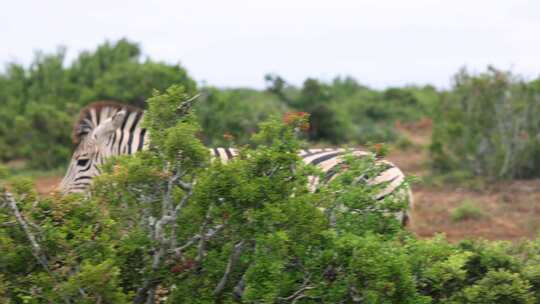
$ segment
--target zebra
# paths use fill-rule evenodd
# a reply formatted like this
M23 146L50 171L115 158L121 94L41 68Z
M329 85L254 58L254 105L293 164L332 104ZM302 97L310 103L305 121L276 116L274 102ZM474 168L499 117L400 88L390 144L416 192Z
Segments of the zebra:
M73 154L66 173L58 189L63 193L85 192L89 189L93 178L101 174L100 167L108 157L126 154L132 154L147 148L149 143L149 136L145 128L141 126L144 116L144 111L139 108L111 101L93 102L81 110L79 116L74 125L72 133L73 143L77 146ZM401 187L405 180L404 173L396 166L385 160L376 161L385 164L385 169L370 182L374 184L387 183L375 198L380 199L397 191L408 201L409 209L413 207L412 193L409 186ZM338 165L343 161L342 156L349 150L332 148L318 148L300 150L299 155L306 164L316 165L325 173L335 172ZM213 157L219 159L225 163L235 157L238 153L236 149L219 147L209 149ZM403 225L407 224L410 216L405 211L395 215ZM319 181L317 177L309 177L309 187L311 191L315 190ZM358 150L352 150L351 154L362 157L371 153Z

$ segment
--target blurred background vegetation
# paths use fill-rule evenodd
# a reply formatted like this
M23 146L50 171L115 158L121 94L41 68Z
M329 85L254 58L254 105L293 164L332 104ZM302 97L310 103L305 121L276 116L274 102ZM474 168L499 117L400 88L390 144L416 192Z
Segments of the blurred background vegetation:
M457 172L464 176L482 176L495 179L539 176L540 165L540 80L529 81L511 73L490 67L485 72L472 74L465 70L458 71L450 88L443 90L430 86L410 86L380 90L367 87L351 77L337 77L330 81L308 78L299 86L292 85L280 75L269 74L265 76L267 87L262 90L247 88L220 88L198 85L182 65L156 61L142 56L141 46L126 39L113 42L105 42L93 50L81 52L73 61L67 62L65 49L61 48L52 54L37 53L29 67L10 62L0 76L0 161L13 170L60 170L67 162L73 148L70 138L71 126L79 110L87 104L97 100L113 100L143 107L154 89L163 90L173 84L183 84L189 94L202 93L196 109L204 133L200 136L208 146L230 145L232 137L235 144L244 144L256 129L258 123L270 116L282 116L285 112L298 111L311 113L311 128L306 136L318 145L364 145L381 142L407 146L407 142L397 130L400 125L421 121L434 122L432 139L429 148L432 168L439 173Z
M442 89L431 86L411 86L381 89L370 88L350 77L337 77L332 80L306 79L300 86L289 83L282 75L265 75L266 89L221 88L198 84L180 64L170 64L143 57L140 45L124 39L99 45L95 50L80 53L73 61L67 62L65 48L51 54L37 53L31 65L8 64L0 77L0 179L11 179L10 186L31 219L44 225L48 238L48 253L60 261L81 261L69 257L75 252L92 253L76 276L68 275L60 290L69 296L78 297L79 282L86 282L85 288L115 297L114 303L127 298L119 292L134 290L145 271L138 271L142 254L154 250L140 250L149 244L135 232L128 238L109 231L127 218L131 226L133 207L125 209L126 214L98 210L123 204L102 204L98 195L83 202L45 195L40 204L29 175L52 175L51 185L55 187L74 148L70 138L72 125L80 109L93 101L111 100L143 107L156 89L162 92L173 84L182 84L189 96L201 93L195 109L203 134L196 133L208 147L248 144L261 122L272 116L287 118L291 112L310 112L310 127L304 136L316 146L358 145L376 148L377 152L398 151L388 157L408 174L417 174L422 182L413 185L415 199L411 230L421 238L444 232L453 241L477 237L517 240L527 237L537 240L513 244L504 242L468 241L452 244L442 237L418 239L400 234L395 240L393 235L345 234L335 242L322 242L325 255L346 257L340 263L372 275L355 277L372 295L393 297L386 286L397 286L394 293L402 302L421 303L429 298L435 303L539 303L540 295L540 210L537 206L540 196L540 79L528 79L490 66L482 72L457 71L449 88ZM29 274L35 268L26 239L6 215L2 221L5 234L0 243L9 254L0 257L4 270L0 277L0 302L8 300L10 287L52 282ZM269 203L271 214L288 215L307 233L295 233L303 240L282 242L302 248L306 236L325 227L313 219L306 206L277 212ZM219 277L234 242L226 246L218 245L209 265L214 279ZM199 276L176 291L178 299L203 286ZM195 222L181 220L182 225L191 225L206 215L200 204L193 204L195 210L184 215ZM263 266L269 265L276 278L283 276L282 269L274 266L269 250L260 256ZM143 172L129 176L144 185L154 185L147 180L161 177ZM15 293L27 302L33 299L24 286ZM185 265L178 263L170 268L172 281ZM129 196L113 189L103 195L117 195L122 201ZM339 277L324 270L322 282ZM242 190L234 193L251 197L251 192ZM49 289L54 299L58 294L57 287ZM106 276L112 277L111 284L102 285ZM311 263L318 271L330 268ZM312 239L318 244L323 237L316 235ZM92 232L86 227L106 227ZM322 294L334 294L325 286ZM151 192L166 187L150 186ZM295 206L288 201L279 208ZM218 214L226 221L231 214ZM231 170L230 177L243 175ZM43 208L42 213L34 212L32 208ZM125 159L137 165L137 158ZM276 220L282 232L282 218ZM239 230L246 228L242 219ZM200 191L214 195L217 191ZM371 256L384 258L370 261Z

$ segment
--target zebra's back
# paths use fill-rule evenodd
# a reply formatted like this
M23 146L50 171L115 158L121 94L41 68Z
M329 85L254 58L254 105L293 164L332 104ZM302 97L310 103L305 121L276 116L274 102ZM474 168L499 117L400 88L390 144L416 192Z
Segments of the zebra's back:
M319 177L309 176L309 186L310 191L315 191L320 184L329 182L340 173L339 165L345 161L344 156L350 154L359 157L366 157L373 154L369 152L353 149L351 150L339 148L316 148L312 149L303 149L299 151L299 155L306 164L315 166L321 170L325 179L322 182ZM413 200L412 193L408 185L403 186L405 179L404 173L396 166L390 162L385 160L378 160L375 162L384 166L380 173L368 181L372 186L383 185L382 189L377 192L375 199L381 200L390 195L397 195L408 202L410 210L412 208ZM213 157L219 159L225 163L234 158L239 152L233 148L210 148ZM410 215L407 211L396 213L396 217L405 225L410 219Z

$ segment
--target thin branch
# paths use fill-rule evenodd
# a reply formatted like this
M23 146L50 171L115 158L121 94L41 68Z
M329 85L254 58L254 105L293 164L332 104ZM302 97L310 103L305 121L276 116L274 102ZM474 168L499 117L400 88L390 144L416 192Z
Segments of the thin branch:
M157 272L161 266L164 258L170 251L167 249L175 246L176 238L176 224L177 218L181 210L187 203L192 194L191 190L186 194L178 204L174 207L172 193L175 186L180 180L182 173L178 170L174 175L169 178L162 200L161 209L161 218L152 224L151 215L147 214L149 221L151 238L156 241L156 245L153 250L151 269L153 273ZM161 280L152 281L148 278L138 290L134 302L137 303L152 303L155 292L155 289ZM166 234L165 225L173 224L170 232Z
M184 181L178 180L177 182L181 189L185 191L189 191L192 190L193 185L191 184L193 183L182 182Z
M243 250L245 241L242 240L242 241L238 243L234 246L233 250L230 255L229 258L225 271L220 281L213 292L214 296L220 296L223 291L230 275L235 265Z
M161 213L162 215L166 215L168 214L170 209L172 209L172 193L174 186L175 182L179 179L181 173L177 172L175 174L168 179L166 189L162 199L162 208ZM167 168L164 169L167 170Z
M76 274L80 271L80 265L77 265L69 271L69 276L72 276ZM79 294L83 297L81 298L85 298L87 295L84 289L82 288L78 288Z
M195 244L201 237L199 233L191 238L183 245L169 250L169 253L175 253L178 257L184 251L188 248ZM217 234L219 232L226 226L222 225L218 225L213 228L209 229L207 233L205 235L207 241Z
M241 301L242 298L245 290L246 280L246 276L252 264L248 264L242 275L240 280L237 283L233 289L233 296L237 301ZM251 246L250 244L250 248L254 253L256 250L256 243L252 242Z
M185 103L194 101L196 99L202 95L199 93L198 93L196 94L187 100L183 102L185 102Z
M164 237L163 232L163 227L174 220L174 216L164 215L162 218L155 223L155 227L153 237L156 240L160 241L160 243L164 243L163 240Z
M351 297L352 301L352 303L360 303L363 301L363 297L359 295L359 293L356 287L352 286L350 286L349 289L349 293Z
M181 211L183 207L187 204L187 202L192 195L192 190L188 190L190 191L184 196L176 207L175 206L174 212L175 216L178 216L180 211Z
M49 274L51 274L50 270L48 266L48 262L46 257L43 253L42 248L36 240L36 238L31 231L28 223L24 218L21 213L11 193L5 192L4 195L4 199L10 208L14 215L18 223L22 228L27 238L30 242L32 250L31 249L32 253L36 259L43 267Z
M285 298L283 298L283 300L288 301L296 299L304 293L302 292L316 288L312 286L304 286L295 292L291 295Z
M153 250L151 269L154 274L158 271L167 255L176 252L181 253L181 251L191 245L189 242L185 248L176 248L176 241L177 219L182 210L188 202L192 194L192 183L182 182L181 178L186 174L177 168L172 176L170 176L166 184L161 202L161 218L152 221L151 212L145 212L145 217L147 217L150 228L149 234L156 244ZM152 303L155 292L155 289L161 280L152 280L148 279L144 282L142 287L138 289L134 302L137 303ZM173 189L178 186L187 192L180 201L176 205L173 201ZM171 226L170 231L165 230L166 226ZM170 169L168 165L163 169L166 171ZM206 236L203 233L201 240ZM200 231L206 232L204 229Z
M157 287L157 285L156 285L148 291L148 295L146 300L146 304L152 304L154 303L155 293L155 287Z
M179 115L184 115L188 113L191 109L195 100L201 95L199 94L197 94L184 101L177 107L176 112Z
M242 299L245 287L245 278L247 271L245 271L241 278L236 285L233 290L233 295L236 299L240 301ZM248 268L249 270L249 267Z
M188 192L174 208L172 212L174 217L174 220L172 226L170 236L171 234L169 248L173 248L177 247L177 243L176 232L178 227L177 218L183 208L187 203L193 192L191 188L188 191Z
M306 295L302 294L301 293L298 297L294 298L294 301L293 299L292 304L294 304L298 302L300 300L307 297Z
M10 227L17 226L17 222L13 221L10 221L6 222L0 223L0 227Z
M310 281L310 276L306 274L304 277L304 280L300 288L301 289L299 289L289 296L284 298L280 298L280 300L287 301L292 301L292 303L296 303L299 300L308 296L303 293L309 290L316 288L314 287L309 285Z
M163 280L160 277L159 279L149 280L149 279L145 281L142 287L137 290L137 293L133 301L133 303L137 304L141 304L147 302L149 298L150 299L153 299L153 292L154 288Z
M53 279L57 284L58 282L57 277L49 268L47 259L40 245L37 241L35 236L31 231L28 223L22 215L12 194L8 192L3 192L3 200L8 206L11 210L21 228L22 228L25 235L29 241L31 245L31 250L32 254L38 262ZM62 297L65 303L69 304L72 302L67 298L63 296Z
M212 208L212 206L210 206L207 211L204 221L201 227L199 235L201 235L198 246L197 255L195 260L197 263L201 261L203 257L206 245L207 240L205 231L210 221L210 216Z
M281 165L277 165L273 167L273 169L272 167L268 173L267 177L272 177L280 168L281 170Z

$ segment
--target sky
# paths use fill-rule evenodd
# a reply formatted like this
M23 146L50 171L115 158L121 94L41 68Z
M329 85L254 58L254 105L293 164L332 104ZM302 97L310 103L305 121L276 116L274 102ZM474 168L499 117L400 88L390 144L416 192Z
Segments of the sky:
M328 80L338 76L352 76L362 83L377 88L415 84L430 84L444 88L450 86L452 75L465 66L472 72L480 72L490 65L509 70L530 80L540 75L540 0L506 0L394 0L274 0L270 1L254 0L204 0L182 1L99 0L87 1L63 0L34 1L24 0L11 1L0 0L0 67L10 62L29 64L37 50L53 53L60 45L68 48L68 62L81 51L94 49L99 43L125 38L140 44L145 55L155 60L171 63L181 63L198 82L223 87L264 87L264 75L268 73L278 74L291 83L299 85L307 76Z

